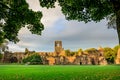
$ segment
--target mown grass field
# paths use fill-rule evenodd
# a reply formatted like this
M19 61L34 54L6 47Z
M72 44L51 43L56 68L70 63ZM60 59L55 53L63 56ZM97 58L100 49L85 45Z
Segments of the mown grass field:
M38 65L0 65L0 80L120 80L120 65L116 65L102 66L88 66L72 65L58 66L54 66Z

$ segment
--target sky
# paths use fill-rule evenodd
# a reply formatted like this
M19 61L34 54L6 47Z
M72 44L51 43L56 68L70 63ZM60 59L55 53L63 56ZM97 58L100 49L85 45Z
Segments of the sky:
M42 51L49 52L54 51L54 41L59 40L61 40L63 45L64 50L65 49L69 49L73 51L75 51L81 48L83 49L92 48L98 48L99 46L104 47L113 47L118 44L118 41L117 34L116 30L112 29L108 29L107 26L107 22L105 19L100 21L101 22L96 23L94 22L90 22L86 24L83 22L79 22L74 20L68 21L66 20L64 15L62 14L61 9L57 4L56 2L55 6L56 4L56 8L49 9L43 8L42 9L39 5L39 0L27 0L27 1L29 4L29 8L35 11L42 11L43 15L41 22L44 24L44 28L46 28L42 31L42 35L41 36L39 35L31 34L31 33L27 28L23 28L19 31L18 38L21 40L16 44L9 42L8 46L10 51L15 52L21 52L25 51L25 48L27 48L32 51L44 52Z

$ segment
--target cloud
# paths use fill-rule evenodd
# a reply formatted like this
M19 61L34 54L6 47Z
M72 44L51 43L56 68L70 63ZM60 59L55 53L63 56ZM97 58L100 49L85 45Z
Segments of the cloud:
M102 21L98 23L92 22L85 24L84 22L70 21L66 21L65 19L63 20L60 19L59 21L56 21L56 23L52 29L53 32L49 35L52 35L53 42L55 40L61 40L63 41L65 46L63 47L72 49L81 48L79 47L84 48L94 47L105 46L114 46L118 43L117 40L117 35L116 30L111 29L107 29L107 25L106 27L107 22L106 20L102 20Z
M74 47L78 46L82 48L94 47L98 47L99 45L104 46L113 46L117 44L118 43L117 40L117 35L116 30L110 29L112 30L108 29L107 28L106 23L108 22L105 20L100 21L102 22L96 23L92 22L85 24L83 22L71 21L66 23L67 25L66 31L65 31L62 33L66 35L62 36L63 38L64 36L64 40L72 42L74 44L69 45L73 47L74 45Z
M29 8L35 11L42 11L43 15L43 16L41 20L42 23L44 24L45 28L52 27L53 27L54 22L58 20L60 18L64 18L64 15L62 14L60 6L59 7L57 3L54 5L57 7L53 8L48 8L50 9L40 7L39 2L39 0L27 0L27 1L29 4Z
M63 47L66 49L77 50L75 49L81 48L85 49L87 48L94 47L96 48L100 46L104 46L102 47L108 46L112 47L116 45L118 42L116 30L111 29L107 29L107 22L106 20L102 20L102 21L98 23L92 22L90 22L86 24L83 22L73 21L67 21L63 15L60 10L60 7L58 6L55 8L47 10L46 8L41 8L39 5L39 4L38 0L27 0L29 3L31 8L36 11L40 10L43 11L43 16L42 21L45 27L45 30L43 31L41 36L32 34L30 32L27 28L23 28L19 31L19 35L18 36L20 40L20 42L16 44L10 43L9 46L11 51L24 51L24 48L28 48L29 50L42 51L54 51L54 41L57 40L62 40L63 42Z
M24 48L21 47L17 45L10 42L8 45L10 51L15 52L24 51Z

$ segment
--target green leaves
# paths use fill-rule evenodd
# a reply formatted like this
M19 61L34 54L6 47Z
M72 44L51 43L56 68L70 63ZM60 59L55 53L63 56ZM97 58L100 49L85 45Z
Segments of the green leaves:
M1 30L0 32L0 44L3 43L4 39L4 34Z
M24 64L25 63L30 62L30 64L42 64L42 60L40 56L40 54L39 56L36 52L36 54L33 54L23 59Z
M104 55L105 57L109 64L110 63L114 63L114 60L116 56L116 54L114 50L108 47L104 48Z
M42 13L40 11L36 12L33 11L29 9L29 6L26 2L26 0L18 0L20 1L12 0L8 0L10 1L5 0L4 1L0 1L0 20L3 19L4 19L6 23L4 27L2 28L3 32L5 35L4 34L4 39L6 38L13 42L15 42L15 43L19 41L18 37L18 33L21 28L24 27L26 26L24 25L28 25L28 27L33 34L36 34L41 35L42 30L44 30L44 27L42 23L41 24Z
M117 56L118 50L120 47L120 45L116 45L113 49L115 52L116 57Z
M36 34L41 35L41 33L44 29L44 27L42 23L41 24L42 12L38 11L39 12L35 12L29 9L29 5L26 2L26 0L3 0L1 1L0 2L0 20L3 19L4 19L6 23L4 27L3 26L3 31L5 35L4 38L6 38L10 40L11 41L16 42L20 40L17 38L19 30L26 25L33 34ZM117 15L115 14L119 12L114 10L120 10L119 1L117 0L39 0L42 7L53 8L55 7L55 2L58 2L59 6L61 6L61 10L65 16L67 20L71 20L84 21L86 23L90 21L94 21L97 22L103 19L109 15L114 14L112 15ZM117 18L117 24L119 24L119 18ZM120 15L116 16L119 17L119 16ZM117 9L116 7L117 5ZM120 38L120 35L119 36Z
M105 18L106 16L111 14L112 12L113 14L112 5L110 2L111 1L103 0L58 0L60 6L61 6L63 14L64 14L67 20L74 20L83 21L87 23L88 22L92 20L98 22L96 21L100 21L100 20ZM57 0L39 0L42 7L48 7L46 8L53 7L54 7L54 5L56 1Z
M55 4L56 0L38 0L40 1L40 5L43 7L52 8L56 7L54 6Z

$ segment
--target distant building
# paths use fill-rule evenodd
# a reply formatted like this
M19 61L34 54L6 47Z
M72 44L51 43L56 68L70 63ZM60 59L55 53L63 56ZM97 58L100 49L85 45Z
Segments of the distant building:
M55 51L57 54L62 53L60 52L65 49L62 48L62 41L55 41Z
M107 63L107 62L104 57L103 54L102 48L100 48L100 49L88 52L76 53L72 56L67 56L65 51L63 47L62 46L62 41L55 41L54 48L55 49L54 52L36 52L41 56L43 63L43 64L54 65L67 65L71 64L82 65L91 65L89 64L98 65L106 65ZM27 57L31 55L32 54L34 54L34 52L28 51L28 53L24 52L13 52L15 53L5 52L2 59L3 64L4 63L11 63L15 62L18 63L22 63L22 60Z

